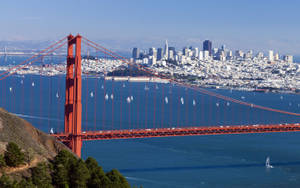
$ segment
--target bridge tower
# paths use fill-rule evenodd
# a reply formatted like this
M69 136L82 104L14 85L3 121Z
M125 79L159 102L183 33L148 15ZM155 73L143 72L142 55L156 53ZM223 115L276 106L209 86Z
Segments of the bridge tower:
M81 152L82 143L81 134L82 113L81 90L82 86L81 67L81 35L74 36L70 35L68 37L67 59L66 78L66 90L65 103L64 132L70 135L70 140L67 144L74 153L81 157ZM75 55L74 52L74 45L75 47Z

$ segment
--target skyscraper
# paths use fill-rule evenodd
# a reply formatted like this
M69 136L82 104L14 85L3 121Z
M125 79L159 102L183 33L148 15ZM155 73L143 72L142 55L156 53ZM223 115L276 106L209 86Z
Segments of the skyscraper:
M212 42L209 40L205 40L203 43L203 51L208 51L210 56L212 55Z
M269 52L268 60L272 62L273 60L274 62L274 53L271 49Z
M152 58L155 59L156 62L157 56L157 50L153 47L149 49L149 55L154 57Z
M196 47L194 50L194 57L198 57L199 55L199 49Z
M174 60L174 55L175 57L176 53L175 47L168 47L169 52L167 53L169 53L168 56L169 59Z
M188 48L186 47L184 47L182 51L183 51L183 54L184 56L188 56Z
M164 55L165 59L168 59L168 43L166 39L166 41L164 51L165 54Z
M138 48L133 48L132 55L133 60L134 59L138 59L140 56L140 52Z
M158 48L157 51L157 60L161 60L163 57L163 49L162 48Z

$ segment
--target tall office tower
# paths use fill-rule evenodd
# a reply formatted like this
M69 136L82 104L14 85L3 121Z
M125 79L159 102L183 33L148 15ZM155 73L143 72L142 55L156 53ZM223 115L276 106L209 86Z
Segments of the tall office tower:
M283 60L289 63L293 63L293 56L291 55L285 55L284 57L283 55Z
M210 59L209 58L209 51L204 51L203 59L206 60Z
M199 55L199 49L196 47L194 50L194 57L198 57Z
M177 54L176 53L175 47L168 47L169 53L171 52L169 51L173 51L173 55Z
M182 52L183 52L184 57L185 56L188 56L188 51L190 50L186 47L184 47Z
M168 60L169 59L170 60L174 60L174 51L170 50L168 54L169 54Z
M279 60L279 53L276 53L274 57L274 60L277 61Z
M158 61L162 59L163 57L163 49L162 48L158 48L157 51L157 59Z
M140 56L140 52L138 48L133 48L132 55L133 60L134 59L138 59Z
M218 55L218 53L220 49L216 48L213 48L212 51L212 56L214 56Z
M149 56L148 60L148 64L151 65L155 65L156 63L156 57L154 56Z
M166 39L164 53L165 53L164 56L166 60L168 57L168 43Z
M203 60L203 51L199 51L199 58L198 56L199 60Z
M226 45L222 45L221 48L222 51L226 51Z
M168 54L169 59L175 60L174 59L175 54L176 55L175 47L168 47L169 53L168 51L169 55Z
M153 56L153 60L154 58L156 61L157 56L157 52L155 48L153 47L151 48L149 48L149 56Z
M271 50L269 50L269 54L268 59L270 61L274 61L274 52Z
M208 51L210 56L212 55L212 42L208 40L205 40L203 43L203 51Z

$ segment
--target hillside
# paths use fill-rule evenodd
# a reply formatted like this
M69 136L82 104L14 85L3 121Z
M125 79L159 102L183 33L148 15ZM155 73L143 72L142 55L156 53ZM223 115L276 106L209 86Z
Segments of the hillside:
M43 159L52 159L56 156L58 152L64 149L69 150L66 146L59 142L57 142L55 138L39 130L32 126L29 122L14 115L1 108L0 109L0 154L4 153L7 142L14 142L20 146L23 150L31 153L32 155L37 156Z
M114 169L105 173L102 168L95 159L88 157L85 161L77 157L64 145L56 140L55 138L40 131L24 120L0 108L0 187L9 188L32 188L43 187L47 188L62 187L83 187L92 188L97 187L102 188L129 188L130 186L125 177L120 174L118 170Z
M8 174L16 179L20 179L22 177L26 177L30 176L30 168L35 167L38 163L43 162L47 162L52 159L57 155L59 151L64 150L69 150L65 145L59 142L53 137L39 130L32 126L29 122L14 115L1 108L0 109L0 154L3 155L9 142L13 142L17 144L26 155L26 164L13 168L9 167L4 168L4 173Z

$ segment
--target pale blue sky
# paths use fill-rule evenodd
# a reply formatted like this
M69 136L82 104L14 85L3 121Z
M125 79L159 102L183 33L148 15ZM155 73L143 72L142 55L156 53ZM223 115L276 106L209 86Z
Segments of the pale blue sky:
M205 39L211 39L216 46L224 43L229 47L235 49L274 49L286 53L300 54L300 21L300 1L296 0L180 0L108 0L39 0L2 0L0 8L0 40L35 40L56 39L71 33L80 33L94 40L105 40L126 48L126 44L146 46L162 43L164 39L169 39L170 43L176 46L193 45L201 45L201 41Z

